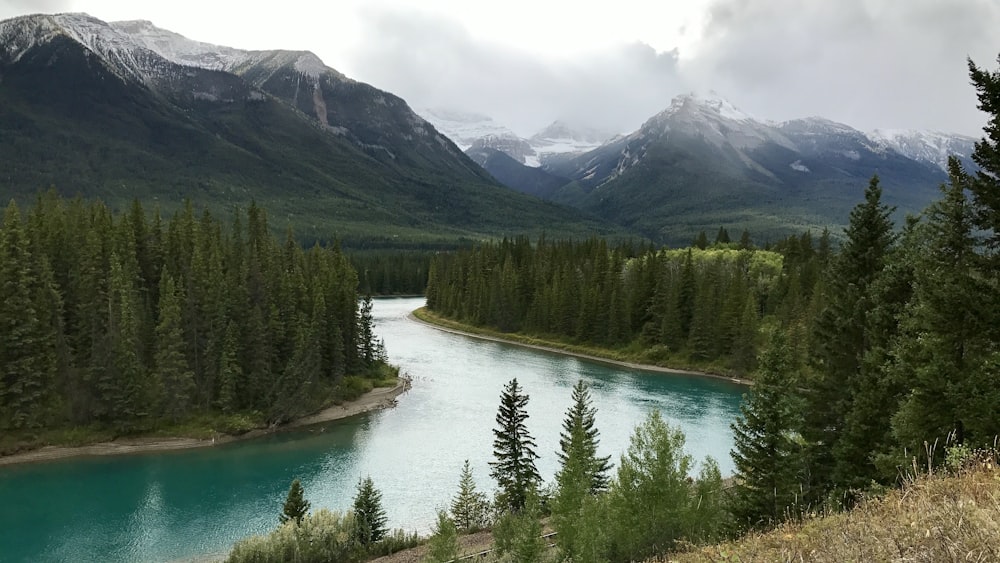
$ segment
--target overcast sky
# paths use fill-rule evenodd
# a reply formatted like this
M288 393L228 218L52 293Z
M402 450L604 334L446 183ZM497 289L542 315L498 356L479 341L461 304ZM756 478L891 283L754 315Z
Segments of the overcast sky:
M979 110L967 76L966 57L995 70L1000 49L1000 0L619 0L597 3L571 1L363 0L257 2L252 0L0 0L0 18L36 12L82 11L105 20L142 19L197 40L249 49L283 48L312 50L330 66L348 75L404 97L414 108L437 107L484 113L526 137L558 118L622 133L632 131L682 93L715 91L749 114L777 120L819 115L868 131L875 128L922 128L981 136L986 117Z

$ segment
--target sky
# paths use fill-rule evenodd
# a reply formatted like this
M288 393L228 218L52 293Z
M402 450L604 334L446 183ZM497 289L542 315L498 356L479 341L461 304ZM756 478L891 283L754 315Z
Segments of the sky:
M980 136L987 117L976 109L975 91L969 83L966 61L970 56L981 67L997 69L1000 47L1000 0L618 0L598 3L557 0L507 0L498 3L463 0L284 0L280 2L249 0L0 0L0 19L29 13L84 12L104 20L143 19L196 40L247 49L308 49L342 73L403 97L416 109L431 107L484 114L526 137L558 119L615 133L631 133L679 94L716 92L750 115L774 121L819 115L861 129L929 129Z

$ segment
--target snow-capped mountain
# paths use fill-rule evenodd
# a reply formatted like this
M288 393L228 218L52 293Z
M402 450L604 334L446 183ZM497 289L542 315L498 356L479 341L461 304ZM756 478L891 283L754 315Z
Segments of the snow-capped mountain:
M588 127L573 125L561 120L557 120L530 138L529 143L539 156L537 162L531 164L536 166L544 165L551 157L581 154L599 147L615 135L611 133Z
M129 35L113 28L105 22L86 14L70 13L66 14L22 16L0 22L0 58L13 64L37 46L47 44L57 37L64 36L80 44L106 62L110 70L122 78L137 80L144 83L152 83L164 78L173 66L155 53L139 44Z
M388 237L426 233L479 237L504 232L527 232L540 226L569 233L595 224L570 209L545 204L505 189L395 95L343 76L306 51L247 51L193 41L143 21L108 23L84 14L30 15L0 22L0 154L12 158L0 158L0 197L27 199L42 185L119 205L133 197L157 201L170 212L186 197L220 214L254 200L281 213L282 224L293 224L302 236L325 238L337 233L370 233L374 228Z
M970 165L968 157L973 151L977 139L962 135L945 133L934 131L910 130L874 130L867 135L873 141L912 159L933 164L946 171L948 157L955 154L968 166Z
M420 115L464 151L474 148L478 154L484 149L495 149L505 153L516 161L531 167L541 167L551 156L581 154L598 147L613 136L613 134L587 127L572 125L560 120L555 121L528 139L519 136L511 130L486 115L438 108L426 108L419 111Z
M796 224L829 225L843 224L851 207L858 201L865 185L875 173L880 176L886 201L906 212L918 212L937 196L936 187L946 179L938 165L912 156L845 124L818 117L776 123L755 118L717 95L703 96L688 94L674 98L669 107L649 119L631 135L615 138L596 149L570 159L550 159L544 168L555 176L571 179L573 188L554 191L557 201L570 203L614 221L638 226L651 236L684 242L695 225L707 216L713 224L698 224L698 229L713 230L720 225L748 225L753 230L772 229L786 221L785 233ZM946 150L961 150L961 146L952 143Z
M423 108L417 110L420 116L433 125L436 129L447 137L463 151L469 149L477 140L487 137L495 137L499 139L519 138L513 131L502 125L497 123L490 117L482 114L452 110L441 108Z
M529 142L513 134L489 134L476 139L469 148L465 150L466 154L471 156L475 152L480 152L484 149L493 149L504 153L520 164L534 167L538 167L538 157L536 152Z

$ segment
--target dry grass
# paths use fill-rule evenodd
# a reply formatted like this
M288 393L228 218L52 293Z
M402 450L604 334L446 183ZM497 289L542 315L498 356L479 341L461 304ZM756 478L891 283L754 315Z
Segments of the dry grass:
M749 535L735 542L696 549L692 552L673 555L663 561L692 562L800 562L804 561L817 562L993 562L1000 561L1000 470L995 459L971 463L956 475L922 476L900 490L890 492L885 497L867 500L850 512L814 518L800 523L790 523L768 533Z

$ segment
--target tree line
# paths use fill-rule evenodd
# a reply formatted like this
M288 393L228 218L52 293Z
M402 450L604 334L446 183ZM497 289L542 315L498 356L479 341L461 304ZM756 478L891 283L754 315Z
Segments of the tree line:
M752 372L755 381L735 427L737 472L733 513L742 528L767 527L785 518L824 508L848 508L865 492L896 484L918 464L932 466L982 447L995 447L1000 430L1000 142L1000 71L986 71L968 62L981 109L991 117L972 157L979 170L967 171L952 157L940 199L899 227L890 219L894 210L882 202L878 176L873 177L852 214L839 249L831 249L827 232L814 245L810 234L784 240L767 252L721 242L705 249L663 250L608 245L597 239L583 243L507 240L435 259L429 273L428 306L440 314L470 324L613 347L642 349L649 359L702 358Z
M662 249L625 243L612 246L599 238L581 242L539 240L535 245L525 238L507 239L454 253L437 255L430 265L426 306L436 313L461 322L589 345L630 351L649 363L712 365L729 372L746 373L752 368L761 343L760 328L767 323L793 324L802 320L816 306L814 289L831 252L828 232L814 244L811 233L788 237L769 250L755 249L745 236L743 242L717 242L704 248Z
M12 201L4 212L0 237L0 429L26 431L95 424L126 432L142 431L204 413L249 413L262 421L279 422L317 405L346 374L363 375L382 365L382 350L372 331L371 300L359 300L357 275L337 247L301 249L290 232L282 243L271 236L265 211L253 204L235 215L227 228L207 211L197 216L189 202L167 221L134 202L128 211L117 215L100 202L67 201L52 192L41 195L25 214Z
M979 98L979 108L991 116L983 139L976 144L973 159L980 169L967 172L955 157L948 161L949 182L941 187L941 198L899 228L889 219L893 210L883 203L877 176L869 183L864 200L852 211L844 242L824 272L817 306L804 324L810 344L805 354L795 351L795 333L771 330L753 386L735 428L737 474L733 512L742 528L762 528L822 507L850 507L865 493L896 484L917 467L953 466L980 449L996 449L1000 428L1000 234L1000 71L986 72L969 61L970 74Z

